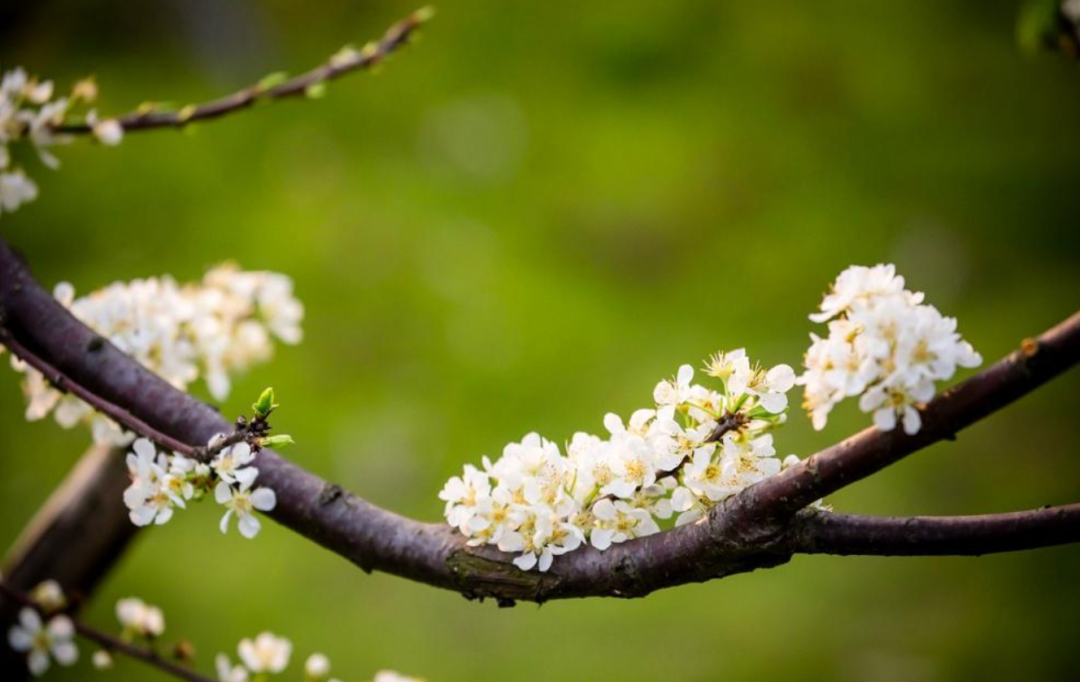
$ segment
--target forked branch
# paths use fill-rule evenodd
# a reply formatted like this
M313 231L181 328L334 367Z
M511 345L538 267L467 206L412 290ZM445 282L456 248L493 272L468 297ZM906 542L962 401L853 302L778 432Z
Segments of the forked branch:
M786 563L795 553L970 554L1036 547L1077 541L1080 517L1074 506L1012 515L950 519L875 519L800 510L810 503L956 432L1006 405L1076 364L1080 358L1080 314L1076 314L983 372L943 393L923 409L923 428L916 436L868 429L723 502L701 521L599 551L585 547L559 558L548 573L518 571L508 556L490 548L466 548L464 538L444 524L424 524L383 510L306 471L267 449L258 454L260 482L276 491L278 502L271 518L368 570L379 570L476 597L493 597L501 603L593 596L641 596L658 589ZM0 340L17 353L29 353L51 367L50 380L64 379L112 407L124 425L148 435L160 434L193 447L231 427L215 410L167 384L76 320L37 283L8 245L0 238Z

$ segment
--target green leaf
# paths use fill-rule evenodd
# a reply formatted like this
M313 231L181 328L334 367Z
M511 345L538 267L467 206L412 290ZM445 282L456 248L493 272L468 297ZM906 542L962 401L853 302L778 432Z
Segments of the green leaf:
M262 393L256 402L251 406L256 416L264 419L270 415L270 413L280 405L276 403L274 391L272 387L268 387Z

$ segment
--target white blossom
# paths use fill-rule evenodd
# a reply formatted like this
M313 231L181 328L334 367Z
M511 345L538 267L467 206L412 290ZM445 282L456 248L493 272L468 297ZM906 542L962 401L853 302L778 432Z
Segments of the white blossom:
M119 600L116 606L116 615L121 625L126 632L149 638L159 637L164 633L165 627L164 615L160 608L146 604L140 599L132 597Z
M19 614L19 622L9 630L8 643L14 651L27 654L27 664L30 671L34 676L42 676L50 666L50 657L62 666L71 666L77 661L78 651L73 639L75 632L73 623L67 616L59 615L50 619L47 624L43 624L41 617L36 611L30 608L23 608Z
M330 661L324 654L318 653L313 653L306 659L304 669L307 676L312 679L316 680L324 678L329 674L330 668Z
M75 106L92 100L97 91L90 80L76 83L69 96L54 99L55 89L53 82L29 76L23 68L17 67L4 73L0 79L0 213L15 211L21 204L34 200L38 193L36 184L27 176L22 168L12 166L10 145L26 142L31 146L46 167L53 169L59 167L59 161L49 148L71 142L72 136L56 132L54 127L64 122ZM99 140L108 145L118 144L122 138L122 129L115 119L99 120L95 112L89 111L84 120Z
M223 653L219 653L215 659L215 667L219 682L249 682L249 671L242 665L233 666L228 656Z
M494 463L484 456L482 469L467 464L462 475L451 478L440 493L447 522L468 538L468 545L488 544L517 555L512 562L522 570L548 571L557 557L588 544L603 551L612 544L660 532L660 522L678 515L677 525L698 518L718 502L781 469L769 431L785 421L786 395L795 382L794 370L783 364L767 370L751 364L743 349L714 356L705 373L721 380L721 391L693 383L693 367L684 364L673 379L659 382L654 390L654 406L634 411L627 422L614 413L603 417L607 437L576 432L563 453L558 445L532 432L517 443L508 444Z
M265 487L250 490L251 483L243 484L235 488L231 487L228 483L221 481L216 486L214 492L217 503L226 506L226 511L220 522L220 529L223 534L227 532L231 516L235 514L237 518L239 531L246 538L254 538L262 526L253 511L269 512L276 506L276 496L273 490Z
M164 454L159 454L151 441L142 437L134 442L132 452L127 455L126 462L132 482L123 494L124 503L128 507L130 520L137 526L162 525L172 518L174 507L185 508L185 499L190 499L193 492L181 468L170 466L168 457ZM174 461L181 458L174 456Z
M957 332L957 320L943 316L934 306L923 303L924 295L904 289L904 278L897 274L893 265L878 265L873 267L853 266L841 273L821 304L821 312L810 316L813 321L828 322L828 337L811 334L812 343L804 358L805 372L797 379L805 388L803 404L810 415L815 429L823 429L833 407L847 397L859 396L859 409L872 414L875 425L882 430L891 430L900 422L907 434L916 434L921 427L920 406L934 396L936 382L952 379L958 367L976 367L983 359Z
M248 670L255 674L264 673L280 673L287 667L292 651L292 643L287 639L264 631L253 640L245 638L239 643L238 650L239 657Z
M110 653L107 650L101 649L94 652L91 659L93 666L96 670L106 670L113 667L113 659Z
M34 587L29 595L32 600L47 612L54 612L63 609L67 604L67 600L59 583L54 580L46 580Z
M258 474L258 470L250 465L254 460L254 454L249 444L245 442L240 442L221 450L211 463L211 467L216 475L223 481L227 483L250 487Z
M182 391L202 377L214 398L223 401L231 390L231 376L271 357L274 337L290 345L299 341L303 307L293 296L291 279L275 273L242 271L229 263L209 271L200 283L181 286L168 276L115 284L78 299L69 283L58 283L53 296L72 311L73 315L123 351ZM132 437L109 419L95 412L80 399L59 393L38 372L13 358L12 367L25 375L21 386L28 401L26 419L38 421L51 413L61 426L69 429L80 423L90 424L95 442L124 446Z

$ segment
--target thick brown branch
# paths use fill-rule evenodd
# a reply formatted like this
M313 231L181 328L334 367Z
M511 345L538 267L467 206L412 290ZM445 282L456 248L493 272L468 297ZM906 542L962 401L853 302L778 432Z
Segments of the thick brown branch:
M1071 367L1080 356L1080 318L1079 314L1016 353L931 402L923 412L924 430L917 437L869 430L727 500L700 522L609 548L604 553L588 547L559 558L549 573L521 572L510 563L508 556L491 549L467 549L463 538L444 524L423 524L383 510L307 472L267 449L257 455L261 483L276 490L279 505L270 515L279 522L368 570L379 570L477 597L494 597L501 602L593 596L640 596L662 588L785 563L795 551L786 544L785 533L796 510L978 420ZM0 308L11 336L49 362L57 371L111 404L120 405L155 430L187 443L204 443L215 433L227 431L228 425L216 411L164 382L77 321L36 283L7 245L0 239Z
M373 68L399 48L407 44L411 35L432 15L430 10L422 8L390 27L379 41L362 50L335 58L305 73L271 87L255 84L220 99L167 112L141 109L116 118L126 132L168 127L180 128L195 122L212 119L251 107L258 102L276 100L309 94L311 89L351 72ZM85 134L92 132L92 126L82 123L57 125L54 129L58 133Z
M1080 542L1080 503L1008 513L946 517L881 517L826 513L808 513L800 517L788 533L788 547L795 553L881 556L978 555L1031 549Z

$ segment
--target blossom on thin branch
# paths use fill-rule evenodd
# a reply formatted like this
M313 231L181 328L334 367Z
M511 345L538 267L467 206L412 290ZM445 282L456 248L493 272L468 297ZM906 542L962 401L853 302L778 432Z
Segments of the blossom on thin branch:
M253 405L254 417L249 421L242 417L237 420L237 430L230 434L215 434L205 448L189 448L183 453L162 453L149 438L140 438L134 442L126 461L132 482L122 495L131 520L136 526L163 525L171 519L176 508L184 509L188 500L199 499L212 491L215 501L226 508L219 526L223 534L228 531L230 519L235 516L240 533L246 538L254 538L262 527L254 512L270 512L276 507L277 499L273 489L253 486L260 472L255 465L257 451L265 446L289 444L293 439L286 435L269 436L270 430L269 416L278 407L273 389L268 387ZM130 606L138 613L138 605ZM198 461L197 456L210 461Z
M873 267L851 266L840 274L821 303L820 312L810 315L811 321L828 323L829 334L825 338L811 333L812 344L804 358L806 370L797 381L805 387L804 404L816 430L823 429L833 407L847 397L859 396L859 407L863 412L872 413L875 425L883 431L892 430L900 421L906 434L916 434L921 427L920 407L934 396L937 382L951 379L959 367L978 367L983 358L957 333L957 319L943 316L934 306L924 303L924 293L905 290L903 277L896 274L895 265L879 265Z
M96 99L97 89L92 78L77 82L68 95L54 98L54 82L29 75L23 67L17 67L0 74L0 214L13 211L23 204L34 200L38 194L37 185L15 161L11 149L14 144L25 141L36 153L42 164L51 169L59 168L59 159L49 151L52 147L69 143L73 139L70 135L56 132L56 128L75 110L83 110ZM119 144L123 137L123 129L115 119L101 119L92 108L82 114L87 126L100 143L112 146Z
M91 656L92 666L102 671L112 668L114 654L131 657L187 682L214 682L195 670L195 648L186 639L165 650L157 645L166 628L162 610L134 597L120 599L116 605L116 614L122 629L117 637L78 621L63 612L69 602L55 581L46 581L27 594L23 594L0 580L0 594L22 604L17 621L7 632L7 644L16 652L24 655L28 669L36 678L45 675L53 661L63 666L72 666L78 661L79 651L74 639L77 635L100 646ZM269 682L288 670L294 646L289 639L269 632L263 632L253 638L242 638L237 647L238 663L234 665L227 654L219 653L214 660L218 682ZM341 682L335 678L328 680L332 663L323 653L314 653L305 660L302 682ZM423 682L385 669L375 674L373 682Z

